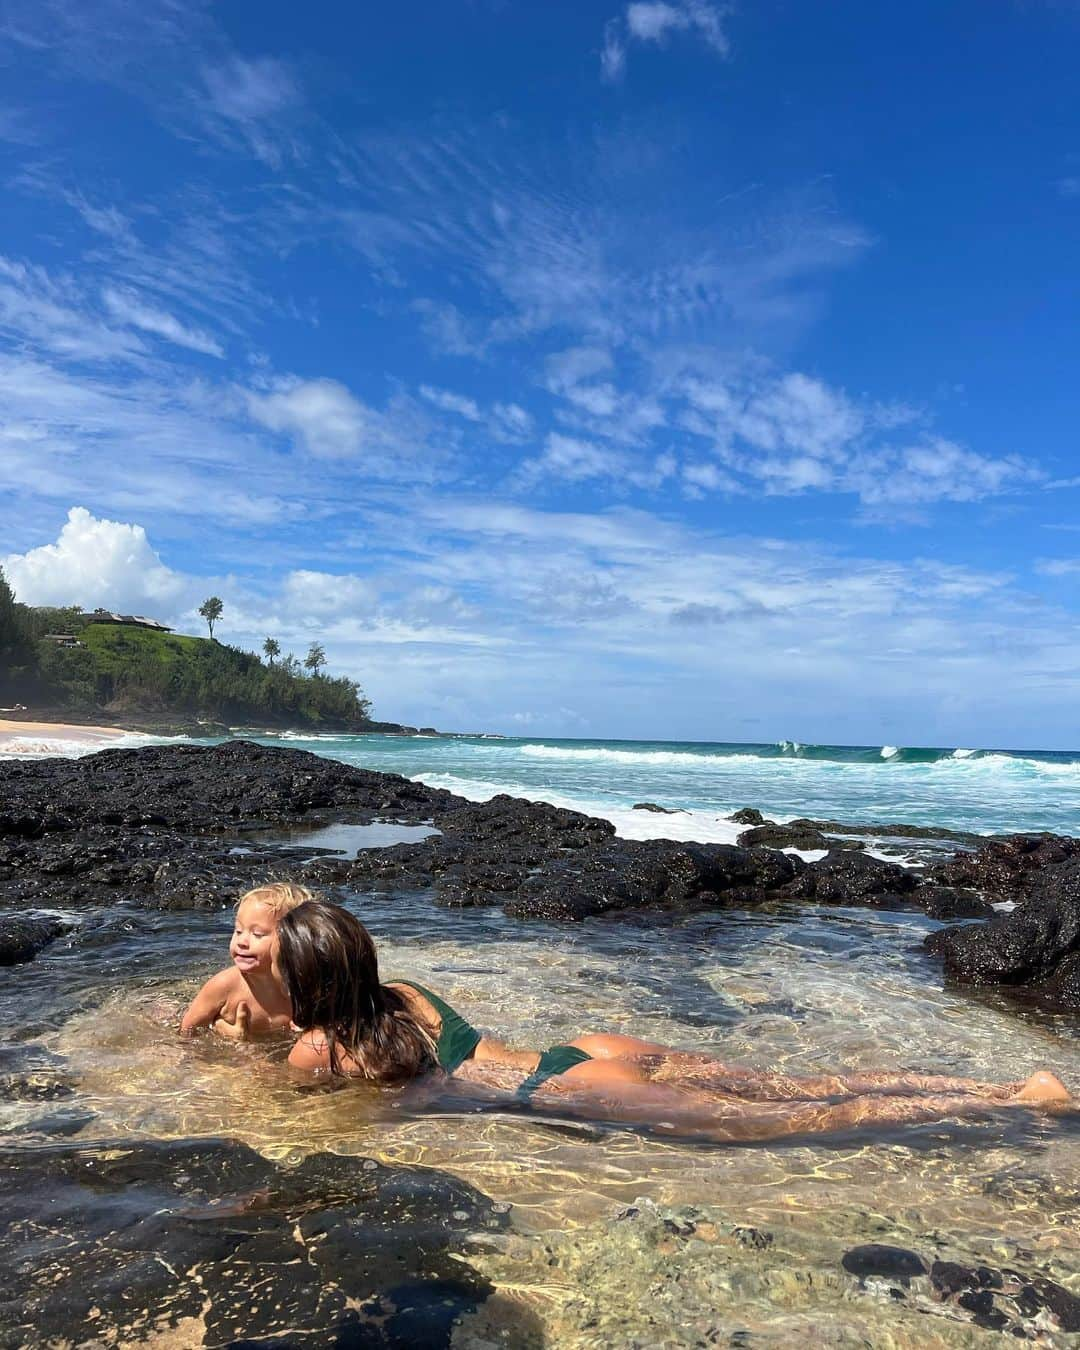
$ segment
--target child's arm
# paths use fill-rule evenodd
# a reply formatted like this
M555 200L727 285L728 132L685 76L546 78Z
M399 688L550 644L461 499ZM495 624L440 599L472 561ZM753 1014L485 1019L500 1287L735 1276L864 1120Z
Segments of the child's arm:
M232 971L223 971L213 977L206 983L193 1000L186 1011L181 1022L180 1031L181 1035L189 1035L200 1028L209 1026L215 1022L226 1004Z

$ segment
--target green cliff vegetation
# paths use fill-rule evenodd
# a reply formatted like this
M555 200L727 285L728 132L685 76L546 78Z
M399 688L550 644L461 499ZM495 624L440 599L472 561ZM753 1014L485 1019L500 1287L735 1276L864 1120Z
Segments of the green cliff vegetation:
M370 727L370 704L354 680L321 674L326 655L316 642L303 663L290 654L282 658L277 642L268 638L267 665L258 656L212 639L186 636L134 625L99 621L75 608L32 607L18 603L0 570L0 703L22 702L33 711L64 712L79 716L104 715L116 720L157 715L228 722L248 721L265 725L359 729ZM54 635L71 635L75 644L62 644ZM222 615L218 600L213 622Z

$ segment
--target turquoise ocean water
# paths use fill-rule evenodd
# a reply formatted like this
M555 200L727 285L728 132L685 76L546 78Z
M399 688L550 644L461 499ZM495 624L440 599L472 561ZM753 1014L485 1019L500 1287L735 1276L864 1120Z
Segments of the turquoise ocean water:
M1019 752L970 748L843 747L795 743L759 744L487 738L483 737L308 736L290 732L281 737L259 737L269 743L285 743L365 767L403 774L478 800L503 792L571 807L613 819L622 835L730 841L740 829L723 818L738 807L755 806L776 820L802 815L870 824L895 821L985 832L1041 829L1073 834L1080 830L1080 752ZM661 816L631 809L643 801L682 811L678 816Z
M739 807L753 806L777 821L804 816L873 825L894 822L994 833L1017 830L1080 833L1080 752L1036 752L973 748L860 747L783 742L754 744L456 736L314 735L292 731L268 736L237 729L235 734L266 743L291 746L367 768L402 774L480 801L501 792L554 803L611 819L624 837L662 837L731 843L742 828L724 818ZM13 749L21 756L81 755L95 748L64 739L60 729L55 737L21 737ZM669 816L631 809L645 801L679 812ZM157 739L133 734L111 744L137 746Z

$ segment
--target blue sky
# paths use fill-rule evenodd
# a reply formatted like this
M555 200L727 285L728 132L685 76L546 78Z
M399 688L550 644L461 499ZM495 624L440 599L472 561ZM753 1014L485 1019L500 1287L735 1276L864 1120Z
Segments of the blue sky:
M1080 230L1080 6L1034 0L893 6L784 0L533 3L461 0L399 5L200 4L195 0L0 0L0 490L5 504L0 559L22 600L132 607L198 632L197 605L212 591L225 599L221 639L254 646L270 633L299 655L318 637L335 672L357 676L385 718L516 734L1072 747L1080 744L1078 254Z

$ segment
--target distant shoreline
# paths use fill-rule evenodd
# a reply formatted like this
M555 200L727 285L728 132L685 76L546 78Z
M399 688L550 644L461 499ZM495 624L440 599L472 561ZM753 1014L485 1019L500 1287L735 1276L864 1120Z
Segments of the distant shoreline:
M98 744L103 747L115 739L129 735L209 737L277 736L286 733L298 736L353 735L394 735L444 738L456 734L442 732L430 727L418 728L394 723L376 722L364 727L325 726L231 724L209 719L182 718L174 720L155 715L122 715L109 724L81 718L79 713L68 711L53 713L35 708L33 717L14 717L4 710L0 714L0 753L12 753L25 748L19 743L27 738L62 739L86 745Z
M0 718L0 753L17 753L26 747L22 743L27 740L60 739L84 745L99 745L103 748L116 739L131 734L131 730L118 727L34 720L25 721L6 718Z

